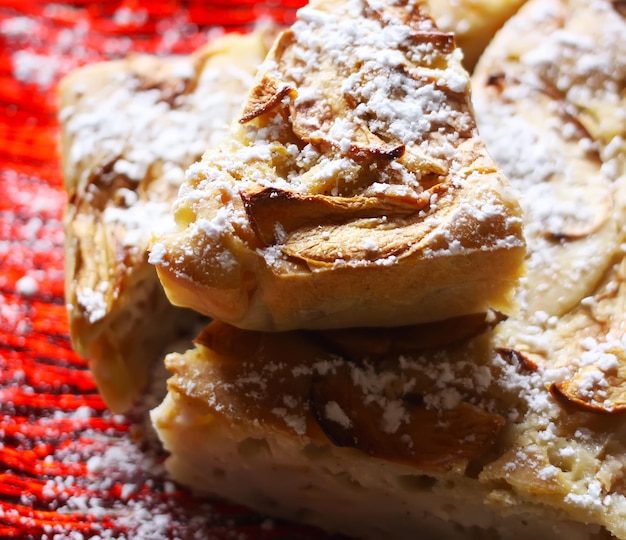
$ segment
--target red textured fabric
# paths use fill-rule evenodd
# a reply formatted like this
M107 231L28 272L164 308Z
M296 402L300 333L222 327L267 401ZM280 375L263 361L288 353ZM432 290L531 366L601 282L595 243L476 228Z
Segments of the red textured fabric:
M0 538L80 539L89 537L143 539L176 538L322 538L322 533L270 520L234 505L196 498L167 479L162 468L163 455L146 442L145 419L112 415L101 401L85 362L71 350L64 301L63 211L65 202L57 145L58 130L55 87L60 78L77 66L97 60L120 57L131 51L167 54L189 52L205 42L212 28L247 29L260 17L269 17L289 23L302 0L287 0L262 4L249 0L230 1L118 0L58 2L18 0L0 0Z

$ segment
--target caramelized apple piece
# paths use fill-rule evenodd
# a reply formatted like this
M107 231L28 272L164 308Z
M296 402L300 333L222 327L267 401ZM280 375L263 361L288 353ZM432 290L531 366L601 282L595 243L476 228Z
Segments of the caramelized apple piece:
M538 368L538 362L531 356L537 356L527 352L523 352L519 350L510 348L503 348L501 347L496 349L497 354L498 353L510 363L519 367L523 370L529 372L535 372Z
M278 242L277 233L288 234L302 227L319 226L341 223L360 218L381 218L386 219L397 216L410 216L420 211L430 202L428 197L415 200L367 197L363 196L347 197L336 197L320 195L307 195L271 188L260 188L256 191L243 193L241 195L249 220L259 238L266 246Z
M429 409L420 402L419 396L410 395L390 386L373 392L362 378L368 376L355 365L346 363L336 369L331 376L318 376L313 378L310 397L310 407L322 430L335 445L355 448L377 458L409 463L413 466L444 469L479 458L492 446L505 421L501 416L488 412L468 403L463 402L449 409Z
M400 24L409 26L413 32L410 34L411 45L416 46L427 46L433 53L420 58L420 65L430 67L440 67L445 64L445 56L453 51L456 46L455 33L442 31L436 28L425 29L422 25L416 23L416 21L410 16L411 10L407 8L408 2L405 0L393 6L385 5L383 9L380 5L369 4L364 11L373 19L379 20L383 24L388 24L392 21ZM446 11L453 9L448 1L446 4ZM432 43L436 45L431 49Z
M626 354L621 350L612 350L607 353L602 363L585 366L578 370L573 377L559 383L553 383L550 389L555 398L571 406L585 411L603 414L613 414L626 412Z
M265 75L259 84L253 88L251 92L239 122L246 123L272 110L281 103L282 99L294 90L286 84L281 82L279 79Z
M334 71L337 67L328 61L318 66L311 66L304 76L325 82L322 86L322 91L310 97L299 96L288 103L294 134L305 143L311 143L322 148L342 149L345 155L362 157L371 156L386 159L398 159L405 153L405 145L397 141L392 136L373 133L365 120L352 113L364 98L350 94L337 94L333 85L341 76ZM271 74L266 74L252 91L241 118L240 123L246 123L272 110L282 102L285 97L291 93L296 93L294 89ZM429 61L438 56L442 58L449 54L454 47L454 38L452 34L436 31L424 32L416 29L413 39L418 43L436 43L435 54L428 56ZM280 37L276 45L277 66L294 64L294 49L295 39L292 31L286 30ZM338 123L348 115L355 124L350 141L346 147L343 140L337 140L332 133ZM390 77L393 73L393 69L402 69L405 74L410 74L403 66L390 68L380 75Z
M558 241L571 241L580 239L593 234L601 228L609 218L613 207L611 192L603 185L575 186L554 185L552 189L553 196L558 199L563 207L568 207L572 210L565 214L551 213L542 219L544 237Z

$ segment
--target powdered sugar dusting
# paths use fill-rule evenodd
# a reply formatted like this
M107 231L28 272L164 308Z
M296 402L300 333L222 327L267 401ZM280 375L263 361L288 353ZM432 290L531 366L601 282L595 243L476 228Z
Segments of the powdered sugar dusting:
M368 284L365 270L356 290L345 288L344 306L331 315L328 296L291 290L297 304L292 314L281 314L282 306L269 306L270 288L319 282L321 292L334 270L359 271L375 267L371 274L391 276L418 265L433 267L441 261L475 256L473 280L482 285L489 270L481 263L491 255L511 254L490 297L474 302L469 291L464 304L491 303L504 307L508 300L498 292L517 279L516 264L523 250L517 204L477 135L469 93L469 75L461 66L461 55L452 35L441 32L420 5L399 1L350 0L338 4L312 3L300 10L297 22L280 35L269 56L261 66L239 119L223 142L190 168L174 206L178 232L158 239L160 255L151 260L167 268L172 295L176 295L178 279L185 289L191 279L198 287L198 299L179 294L179 301L212 317L241 326L263 330L340 325L393 324L393 306L378 311L374 306L377 286ZM421 308L419 295L432 284L426 279L423 287L401 281L409 297L399 311L410 322L449 315ZM246 291L249 307L214 301L208 288L219 289L228 276L228 289ZM440 289L457 288L441 279ZM460 302L454 314L467 308ZM296 272L304 278L289 281ZM196 260L206 261L199 270Z
M517 56L500 43L493 54L522 59L519 71L492 73L487 86L496 86L496 93L476 107L485 117L483 129L523 198L530 246L529 273L518 294L521 314L498 323L495 329L458 344L421 351L379 353L389 342L375 339L373 329L360 337L373 343L370 355L323 334L320 347L329 342L330 357L310 364L293 358L289 366L259 373L255 401L271 398L272 389L284 385L285 371L291 386L310 380L311 391L305 390L300 409L319 423L330 440L374 454L378 437L402 433L402 448L419 449L419 425L412 433L403 433L416 409L439 428L455 413L478 410L496 417L502 430L475 470L481 486L490 485L489 499L510 508L534 504L541 491L542 503L585 523L595 523L623 536L625 499L623 494L624 426L621 418L626 350L624 335L624 225L623 164L618 157L623 144L623 126L600 126L602 114L591 114L587 107L572 108L589 102L620 117L619 87L609 69L621 55L624 22L609 2L575 3L569 12L563 3L531 1L537 9L521 20L523 39L511 39ZM306 9L301 24L332 28L336 22L313 9ZM344 139L353 135L339 120L328 131L339 149L349 148ZM345 28L336 50L348 48L351 40L368 39ZM491 199L478 210L486 216L501 212ZM575 19L574 27L548 32L541 24L567 24ZM605 23L595 26L585 24L588 9ZM328 163L307 187L324 184ZM465 436L462 443L470 445L481 434L479 428ZM261 139L275 126L249 129ZM375 82L363 89L374 100L377 91ZM390 54L382 58L393 66L398 56ZM269 420L251 412L254 423ZM590 39L602 27L600 43ZM358 421L365 417L366 428L358 431ZM611 34L612 49L604 38L605 32ZM371 252L378 246L366 243L363 247ZM510 87L498 79L510 76ZM361 58L368 62L366 43ZM313 126L321 136L325 126ZM306 102L313 91L298 98ZM454 475L446 469L445 481ZM371 432L378 435L363 443ZM557 278L547 275L562 270ZM602 80L601 88L590 84ZM286 407L275 411L286 415Z
M105 320L116 311L115 306L122 301L127 288L138 288L138 284L126 285L146 272L146 255L152 237L175 230L171 205L184 177L184 169L198 159L207 147L214 146L223 136L233 115L240 106L241 94L251 83L252 66L262 51L259 34L249 37L229 38L187 56L160 58L155 56L135 55L119 61L88 66L64 79L61 88L64 172L71 203L68 209L68 243L72 261L90 257L98 266L76 264L68 296L78 309L72 313L73 324L82 317L90 324ZM113 256L92 252L92 237L105 239L107 249ZM124 18L126 26L137 21Z
M351 427L352 423L350 419L343 410L339 404L335 401L331 401L325 404L325 414L328 419L333 421L341 425L342 427L347 428Z

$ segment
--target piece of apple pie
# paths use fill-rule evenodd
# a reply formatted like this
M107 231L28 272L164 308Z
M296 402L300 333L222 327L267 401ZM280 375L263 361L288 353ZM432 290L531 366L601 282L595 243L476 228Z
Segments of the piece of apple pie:
M199 158L207 147L216 145L239 110L256 68L267 52L276 31L267 27L246 36L228 35L216 39L192 55L167 58L143 55L87 66L67 76L60 85L63 171L69 200L65 220L67 237L66 292L72 340L77 351L88 358L99 389L111 409L119 413L128 409L146 385L149 365L153 359L162 357L162 349L181 332L188 332L198 316L186 310L174 309L165 297L153 267L147 263L147 248L153 231L166 230L173 225L170 208L183 178L185 168Z
M222 143L191 167L173 209L178 231L162 235L151 247L151 256L170 301L242 328L264 330L412 324L483 312L488 308L509 311L512 290L520 274L524 252L519 205L477 133L470 100L469 78L452 34L440 31L418 3L327 0L313 3L301 10L297 23L281 34L261 67L240 117Z
M107 402L116 411L126 410L145 383L145 366L169 338L195 321L192 314L171 307L155 283L154 274L146 264L144 254L149 231L158 219L167 224L166 207L175 195L184 168L197 159L207 146L215 145L237 109L256 62L261 61L276 30L267 29L250 37L235 36L219 39L189 58L167 59L143 56L81 69L61 84L64 168L66 183L70 197L67 220L68 244L68 301L73 341L80 353L92 357L92 367ZM430 0L428 4L439 25L447 31L454 31L458 45L463 49L465 65L472 65L488 38L519 5L521 0L486 0L450 3L446 0ZM96 171L106 175L109 187L88 180ZM77 193L91 193L91 202L83 201L75 208ZM116 166L123 145L125 156ZM114 167L127 170L113 172Z
M171 454L167 466L177 480L270 514L365 539L626 539L626 237L625 134L626 24L620 3L607 0L530 0L496 37L479 63L473 82L480 130L522 197L528 242L528 275L518 287L519 315L504 319L493 312L423 325L376 329L295 330L283 333L266 333L239 329L213 321L198 338L195 349L166 358L172 374L167 398L153 413L153 421ZM314 11L306 11L307 20L325 20Z

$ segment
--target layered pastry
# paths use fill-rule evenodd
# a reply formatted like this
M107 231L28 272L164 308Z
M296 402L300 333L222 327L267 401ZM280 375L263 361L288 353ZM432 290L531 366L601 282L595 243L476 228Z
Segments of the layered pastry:
M167 58L143 55L87 66L69 75L60 84L63 170L68 196L66 217L66 292L72 341L77 351L88 358L99 389L108 405L116 412L126 411L146 385L149 365L155 357L162 358L162 348L182 331L189 331L198 315L171 306L164 295L153 267L147 263L147 248L152 232L173 226L170 207L184 176L184 169L199 158L207 147L215 146L240 108L255 71L271 44L275 29L265 28L247 36L229 35L217 39L190 56Z
M626 25L620 3L603 0L531 0L501 30L482 57L472 83L481 132L521 195L528 240L527 275L518 288L519 315L503 318L494 313L468 315L441 322L392 328L352 328L264 333L213 322L199 335L193 350L166 358L172 374L166 401L152 413L154 422L171 456L167 464L174 478L200 491L213 493L272 515L300 521L364 539L410 538L467 539L626 539L626 250L624 82L626 78ZM326 20L315 11L306 11L306 20Z
M524 254L520 209L501 171L497 168L478 135L470 101L469 78L452 34L440 31L419 3L321 0L302 9L294 26L280 35L260 69L242 111L223 142L191 167L173 208L177 231L157 237L151 248L151 260L171 301L241 328L267 331L414 324L485 312L489 307L507 312L511 309L511 291L521 273Z

